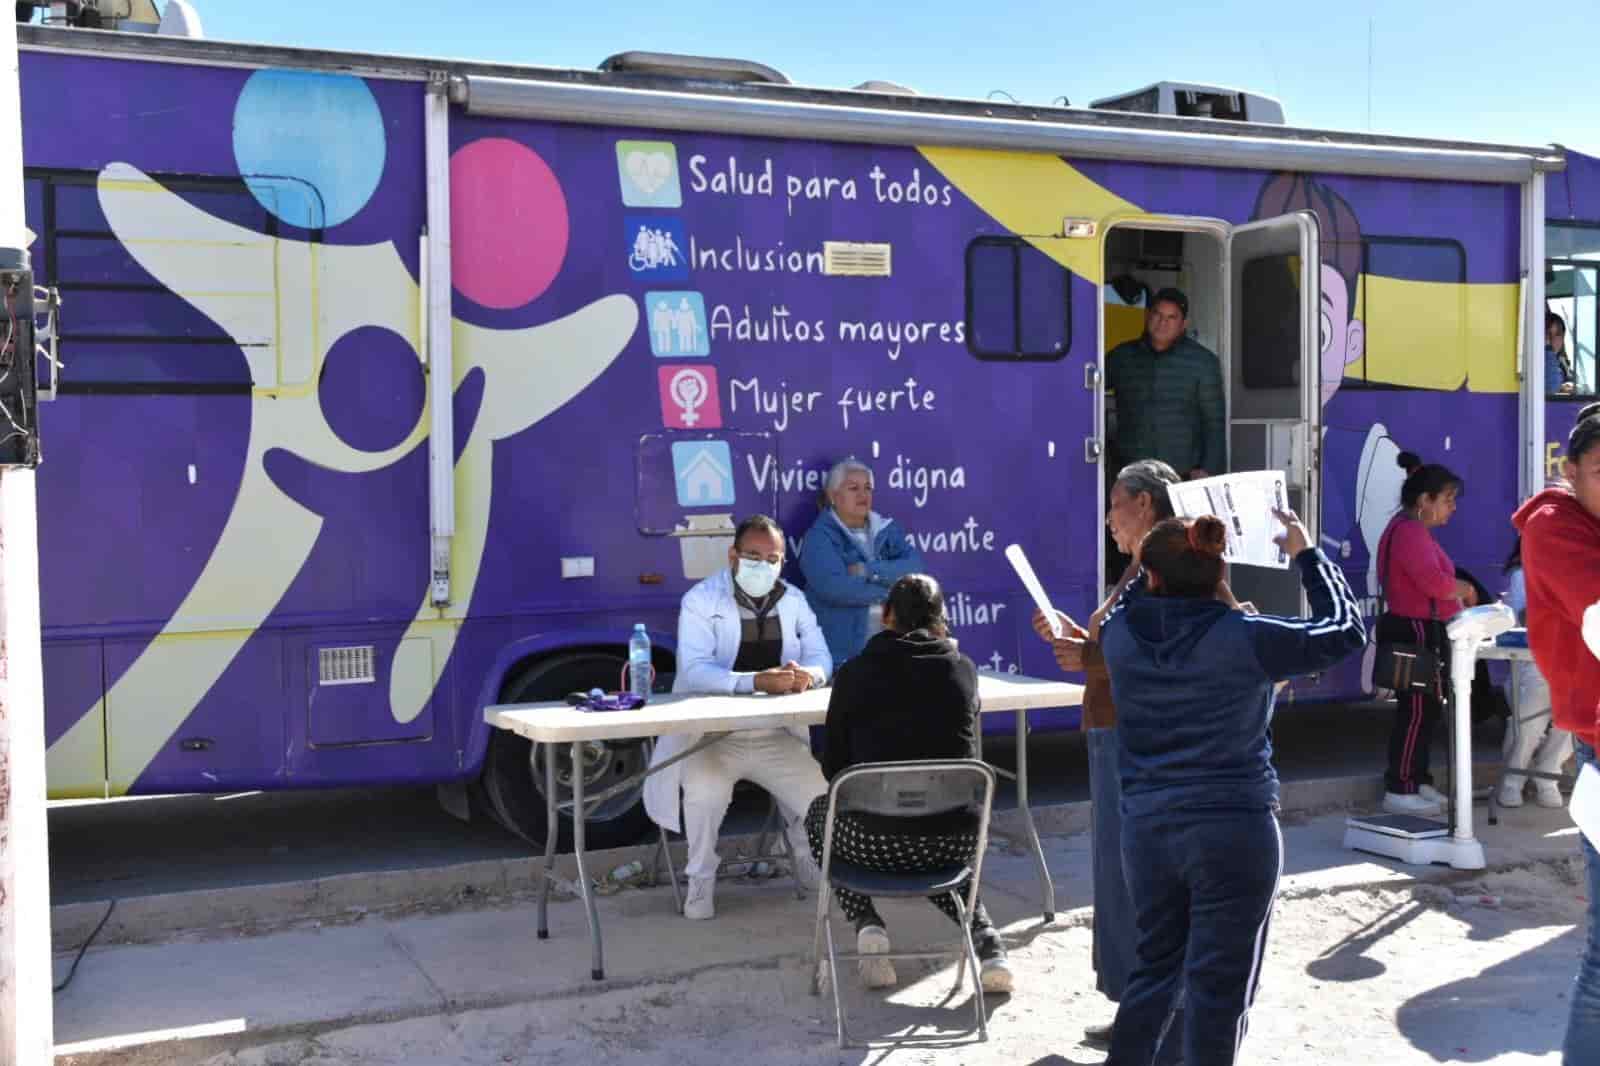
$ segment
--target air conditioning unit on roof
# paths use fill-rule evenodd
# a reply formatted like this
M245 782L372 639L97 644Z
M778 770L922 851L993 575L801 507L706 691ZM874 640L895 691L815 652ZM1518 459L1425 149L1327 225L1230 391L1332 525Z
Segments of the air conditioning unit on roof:
M1225 87L1162 81L1132 92L1092 101L1091 109L1280 125L1285 123L1282 105L1275 98Z

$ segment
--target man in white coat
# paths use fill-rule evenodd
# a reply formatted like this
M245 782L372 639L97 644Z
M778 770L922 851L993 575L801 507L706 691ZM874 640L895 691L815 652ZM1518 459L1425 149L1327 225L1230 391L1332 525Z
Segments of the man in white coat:
M833 664L823 636L803 593L778 580L786 549L783 532L774 520L758 514L740 524L729 552L729 568L698 583L684 597L680 611L674 692L724 694L801 692L827 683ZM717 838L737 780L751 780L775 796L785 820L801 882L813 888L818 875L805 837L802 819L812 799L828 790L803 728L738 731L645 779L645 803L652 820L671 831L680 829L680 790L683 828L688 844L686 918L705 920L714 917L714 891L718 865ZM655 747L651 765L662 763L700 742L701 734L662 735Z

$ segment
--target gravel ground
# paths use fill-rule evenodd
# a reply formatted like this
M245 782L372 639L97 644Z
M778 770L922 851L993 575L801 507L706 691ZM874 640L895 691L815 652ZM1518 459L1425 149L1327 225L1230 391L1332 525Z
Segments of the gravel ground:
M900 986L887 995L866 993L847 978L845 990L853 1030L873 1039L873 1049L841 1052L835 1047L831 1004L809 994L805 964L791 955L764 965L714 967L667 981L553 1000L347 1028L254 1048L175 1057L173 1047L125 1060L222 1066L320 1066L345 1063L468 1066L619 1061L642 1066L759 1062L767 1064L1003 1063L1048 1066L1100 1063L1104 1055L1078 1042L1084 1024L1106 1020L1110 1007L1092 991L1087 923L1067 915L1059 928L1020 922L1007 928L1019 990L1011 997L990 997L990 1040L979 1044L957 1030L972 1021L968 993L952 994L950 968L902 962ZM1510 1064L1559 1062L1569 991L1581 947L1584 903L1575 861L1547 863L1444 885L1346 889L1281 901L1275 915L1264 977L1241 1062L1303 1066L1456 1062ZM943 1038L938 1046L913 1047L901 1040L908 1035ZM885 909L894 928L901 909Z

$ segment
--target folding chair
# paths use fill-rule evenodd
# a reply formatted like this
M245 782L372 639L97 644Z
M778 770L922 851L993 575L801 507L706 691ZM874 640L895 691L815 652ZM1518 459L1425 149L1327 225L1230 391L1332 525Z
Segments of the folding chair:
M812 992L817 995L821 953L825 941L839 1048L850 1047L838 972L838 962L861 959L860 952L836 952L831 923L832 890L839 887L877 898L911 898L949 894L955 905L959 919L955 992L960 992L969 968L973 979L976 1031L980 1040L987 1040L986 1014L976 949L971 937L970 916L977 901L996 780L994 768L979 760L922 760L905 762L860 764L842 772L833 779L828 795L816 923L812 954ZM836 815L845 811L902 817L917 817L971 808L979 817L976 849L971 863L920 873L879 873L833 857ZM873 955L874 959L932 959L948 957L950 951L920 950ZM931 1034L923 1041L945 1039ZM965 900L959 889L966 882Z
M1524 717L1522 711L1519 688L1516 682L1516 661L1512 662L1512 672L1507 684L1507 698L1510 709L1503 746L1506 758L1514 750L1524 729L1530 728L1529 723L1543 719L1547 725L1552 723L1552 711L1548 709ZM1575 787L1576 779L1574 775L1559 773L1552 774L1528 769L1517 770L1504 766L1504 757L1502 763L1501 782L1514 778L1525 780L1550 780ZM1499 811L1503 809L1499 801L1499 785L1489 789L1487 822L1491 825L1499 825ZM1524 632L1512 629L1511 633Z

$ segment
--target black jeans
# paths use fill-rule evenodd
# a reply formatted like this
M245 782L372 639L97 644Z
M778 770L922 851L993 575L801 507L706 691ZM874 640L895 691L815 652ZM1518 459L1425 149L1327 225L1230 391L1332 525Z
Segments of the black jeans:
M1232 1066L1246 1029L1247 1013L1255 993L1265 949L1268 923L1282 867L1282 840L1275 814L1271 810L1182 809L1159 815L1123 819L1123 856L1128 885L1138 915L1138 964L1123 994L1115 1021L1108 1066L1145 1066L1152 1062L1172 1008L1181 990L1187 998L1180 1043L1184 1066Z

